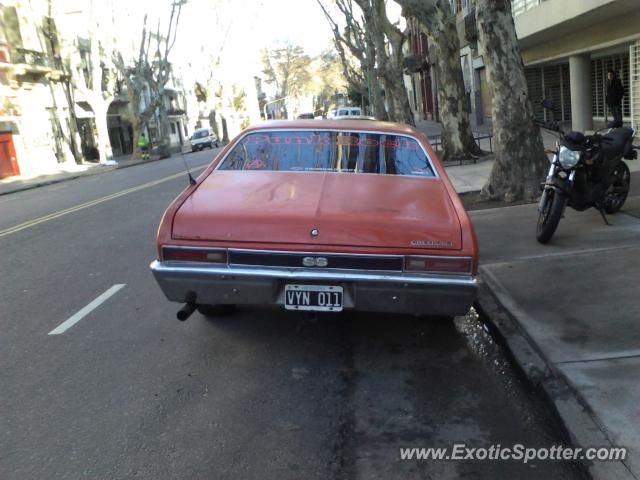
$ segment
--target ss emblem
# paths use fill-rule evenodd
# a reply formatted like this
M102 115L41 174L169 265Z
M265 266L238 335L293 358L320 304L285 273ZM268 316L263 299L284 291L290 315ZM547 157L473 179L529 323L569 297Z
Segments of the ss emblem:
M327 258L321 257L304 257L302 261L303 266L308 267L326 267L328 266L328 262Z

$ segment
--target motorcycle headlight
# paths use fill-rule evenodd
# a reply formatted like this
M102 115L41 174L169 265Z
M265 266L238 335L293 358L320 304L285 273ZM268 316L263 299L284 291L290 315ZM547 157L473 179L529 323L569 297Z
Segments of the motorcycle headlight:
M559 156L558 158L559 162L563 168L568 169L572 168L577 165L580 159L581 155L581 151L574 151L564 146L561 146L559 152Z

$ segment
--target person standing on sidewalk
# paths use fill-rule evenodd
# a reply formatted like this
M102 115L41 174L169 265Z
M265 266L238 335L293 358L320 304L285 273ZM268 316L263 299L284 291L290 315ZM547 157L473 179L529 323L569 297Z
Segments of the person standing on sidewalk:
M613 118L611 122L607 125L611 128L617 128L623 126L622 113L622 100L624 96L624 88L615 71L609 69L607 76L608 80L607 82L606 101Z
M139 136L137 144L141 151L141 157L144 161L145 160L150 158L149 151L149 142L144 133L143 131Z

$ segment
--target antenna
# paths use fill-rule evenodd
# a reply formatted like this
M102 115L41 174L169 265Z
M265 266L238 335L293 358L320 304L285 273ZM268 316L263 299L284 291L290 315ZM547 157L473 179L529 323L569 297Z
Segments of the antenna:
M188 165L184 155L184 152L181 145L180 151L183 162L188 175L190 185L195 185L196 181L193 177L191 173Z

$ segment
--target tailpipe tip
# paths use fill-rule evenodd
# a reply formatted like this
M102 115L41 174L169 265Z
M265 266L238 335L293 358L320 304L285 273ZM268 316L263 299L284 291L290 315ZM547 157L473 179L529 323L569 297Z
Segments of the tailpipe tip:
M197 305L193 303L187 303L177 312L177 316L178 320L183 321L187 320L196 309Z

